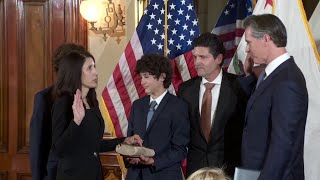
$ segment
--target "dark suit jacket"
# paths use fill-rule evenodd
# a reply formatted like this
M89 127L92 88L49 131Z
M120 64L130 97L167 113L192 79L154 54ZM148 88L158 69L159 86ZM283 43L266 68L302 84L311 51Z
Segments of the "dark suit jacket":
M246 102L247 99L245 94L237 80L237 76L223 72L221 87L213 126L212 127L211 141L207 143L202 133L200 126L199 99L199 91L202 78L198 77L193 78L181 84L179 88L178 95L188 103L189 107L189 112L191 127L191 138L188 150L187 167L187 176L188 176L195 171L201 168L210 166L219 167L225 167L228 174L232 176L234 173L235 166L240 165L240 160L241 138L242 134Z
M128 129L128 136L138 134L144 140L143 144L144 146L155 150L155 154L154 158L155 162L154 166L133 165L128 168L128 172L126 178L128 180L135 180L139 179L148 180L169 180L173 179L177 180L182 179L182 175L180 167L181 161L186 157L187 151L187 145L189 141L189 122L187 106L182 100L172 95L168 92L157 107L147 130L146 129L147 114L149 109L150 96L146 96L135 101L132 105Z
M262 82L249 99L246 112L245 126L243 135L242 154L242 164L244 168L261 170L261 174L259 180L304 180L303 152L304 144L304 135L308 104L308 95L305 80L302 73L295 63L292 57L279 66Z
M40 91L35 94L34 101L34 107L30 125L30 157L32 176L32 180L40 180L44 179L46 175L55 174L55 170L57 165L57 161L54 157L50 157L51 161L51 165L47 172L46 168L49 154L51 146L51 112L52 104L51 95L52 87L50 87Z
M52 149L57 153L59 160L57 175L57 180L64 180L62 179L70 180L74 179L89 180L97 179L101 180L103 178L101 169L101 165L99 157L99 151L107 151L114 150L116 145L124 140L123 138L105 141L102 140L105 126L99 108L95 107L86 110L84 118L79 126L73 121L73 114L72 107L73 99L70 95L65 95L57 99L56 99L52 109Z

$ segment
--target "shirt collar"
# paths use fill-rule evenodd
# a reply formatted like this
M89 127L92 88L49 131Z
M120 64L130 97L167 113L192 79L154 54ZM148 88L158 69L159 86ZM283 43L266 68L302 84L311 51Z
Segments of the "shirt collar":
M266 77L272 73L278 66L290 58L289 54L287 53L285 53L275 59L267 65L265 69L266 75Z
M153 99L150 95L150 102L155 101L157 102L157 105L159 105L161 101L168 91L169 90L165 90L165 92L155 99Z
M216 85L221 85L222 79L222 69L221 69L219 74L218 75L214 80L210 82L203 77L202 76L202 80L201 84L204 85L204 84L209 82L210 83L214 83Z

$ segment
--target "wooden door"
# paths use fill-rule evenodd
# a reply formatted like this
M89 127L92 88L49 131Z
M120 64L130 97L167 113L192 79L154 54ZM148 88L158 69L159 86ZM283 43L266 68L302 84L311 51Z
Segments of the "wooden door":
M54 75L52 68L52 53L59 45L65 42L73 42L87 46L87 30L86 23L81 17L79 13L79 0L0 0L0 106L0 180L11 179L9 180L24 179L31 179L29 156L29 129L30 119L33 108L33 97L36 92L52 84Z

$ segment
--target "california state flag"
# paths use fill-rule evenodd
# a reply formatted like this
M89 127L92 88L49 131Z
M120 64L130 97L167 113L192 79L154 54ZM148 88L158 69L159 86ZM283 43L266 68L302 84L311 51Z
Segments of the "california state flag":
M312 15L309 21L310 28L312 33L317 46L318 52L319 54L320 52L320 1L319 1L317 6Z
M305 134L304 156L305 178L307 180L319 180L320 176L320 158L318 158L320 150L320 84L320 72L318 67L320 62L320 59L313 36L310 30L309 24L305 14L303 4L301 0L276 0L274 3L274 14L280 18L286 27L287 31L288 39L287 49L290 55L294 57L295 61L303 73L306 80L309 97L308 113Z
M246 58L247 52L246 54L245 50L247 43L245 42L244 35L243 36L239 44L236 52L228 68L228 72L235 74L240 74L241 72L240 68L241 64L243 64ZM271 14L272 12L272 0L259 0L256 4L254 8L253 14L255 15L259 14L263 14L267 13Z
M294 57L296 63L303 73L306 80L309 97L309 101L307 121L305 132L304 159L305 175L305 180L319 180L320 176L320 158L318 158L320 150L320 73L319 69L320 59L315 42L308 23L303 5L302 0L258 0L255 8L252 14L258 14L271 13L279 17L286 27L288 39L287 48L289 54ZM232 62L230 64L228 71L234 73L238 73L239 68L238 65L241 60L243 63L246 58L245 48L246 44L243 37ZM320 32L318 27L315 31ZM320 21L318 20L318 26Z

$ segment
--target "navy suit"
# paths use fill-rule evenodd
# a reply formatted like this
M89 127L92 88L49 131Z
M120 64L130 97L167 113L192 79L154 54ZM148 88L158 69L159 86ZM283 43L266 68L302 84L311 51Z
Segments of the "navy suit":
M245 125L243 134L242 151L242 164L244 168L260 170L261 172L259 180L291 180L295 179L300 180L304 179L303 151L304 143L304 135L308 104L308 95L305 80L301 71L295 63L292 57L279 66L262 82L249 99L246 111Z
M40 91L35 94L34 101L34 107L30 125L30 158L32 174L32 180L43 180L47 175L47 179L55 179L56 172L57 166L57 159L52 152L49 153L51 146L51 129L52 124L51 117L51 112L52 104L51 95L52 87L50 87ZM47 165L48 161L48 170L46 169Z
M150 96L146 96L137 100L132 104L127 135L130 136L137 134L144 140L143 144L144 146L155 150L155 154L154 158L155 162L154 166L136 165L132 165L128 168L128 172L126 178L128 180L135 180L139 179L148 180L162 180L164 179L169 180L173 179L177 180L182 179L182 175L180 165L181 161L186 157L187 151L187 145L189 142L189 121L187 104L177 97L167 92L155 111L148 127L148 129L146 129L147 116L149 108Z

